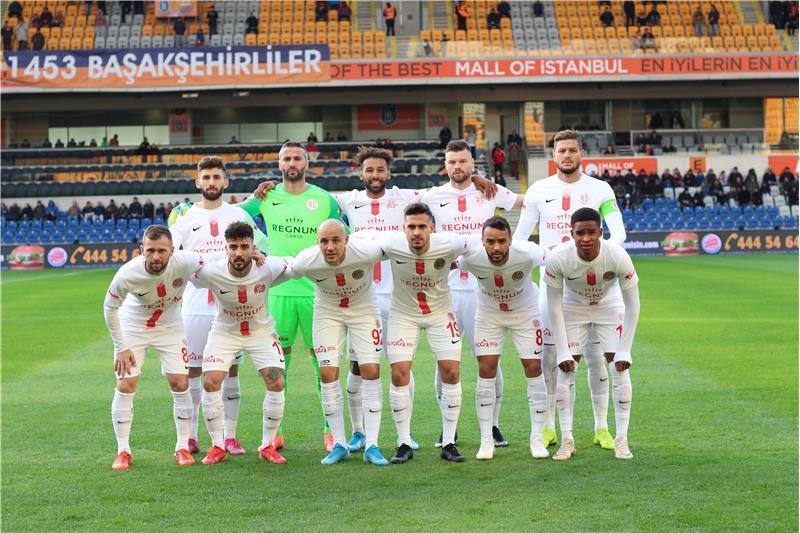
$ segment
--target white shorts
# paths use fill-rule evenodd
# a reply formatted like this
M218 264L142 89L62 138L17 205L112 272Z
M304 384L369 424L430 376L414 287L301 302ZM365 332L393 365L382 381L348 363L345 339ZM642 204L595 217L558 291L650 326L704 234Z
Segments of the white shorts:
M570 351L572 355L582 355L585 349L584 347L587 342L599 342L604 353L616 353L622 330L624 318L624 307L615 306L603 306L597 305L588 307L564 306L564 314Z
M421 330L426 330L429 344L436 360L451 360L460 361L462 342L458 324L455 315L452 311L424 316L410 316L399 313L394 313L390 316L387 328L387 358L392 365L397 362L412 361L418 344Z
M388 323L388 318L391 300L391 293L376 293L376 300L378 307L382 328ZM349 342L348 349L348 360L354 362L358 362L358 358L353 348L352 342ZM385 332L381 330L381 335L383 343L383 351L386 352L386 339Z
M215 315L183 315L183 323L187 338L187 346L189 350L189 364L190 368L201 368L203 365L203 356ZM236 365L241 364L243 357L241 353L239 353L232 364Z
M371 304L363 304L345 309L339 308L315 307L312 329L312 336L314 344L314 352L320 367L338 367L340 355L344 352L345 340L349 337L350 342L349 359L360 364L379 364L383 345L383 330L377 307Z
M458 322L462 334L470 346L474 357L475 354L474 343L476 337L475 328L476 330L477 294L477 290L459 290L451 289L451 300Z
M507 333L511 332L513 342L518 355L522 359L541 359L543 348L543 331L538 309L534 308L522 311L510 312L495 311L485 312L479 309L476 319L474 350L476 356L495 355L501 355Z
M268 367L285 368L284 358L279 339L273 328L265 328L261 330L253 331L247 336L217 329L212 329L209 333L207 343L205 347L202 368L204 372L213 371L219 371L228 372L240 352L247 351L257 370Z
M183 332L179 329L181 324L165 325L152 329L144 329L139 325L134 325L121 322L122 331L129 349L133 351L136 361L136 365L126 377L135 377L140 375L145 359L147 347L153 348L158 353L161 363L162 371L167 374L174 374L187 375L189 367L189 352Z

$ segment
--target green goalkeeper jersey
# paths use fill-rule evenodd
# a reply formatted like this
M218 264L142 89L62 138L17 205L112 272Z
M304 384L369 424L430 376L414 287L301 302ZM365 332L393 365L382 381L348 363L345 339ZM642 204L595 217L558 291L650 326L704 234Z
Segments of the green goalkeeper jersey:
M237 205L253 216L262 215L266 225L269 255L276 256L296 256L298 252L317 243L316 230L323 221L331 218L341 220L338 205L333 196L322 188L309 184L307 189L300 194L291 194L280 184L268 192L267 198L262 201L255 197ZM314 296L314 283L306 278L287 281L270 289L270 295L297 296Z

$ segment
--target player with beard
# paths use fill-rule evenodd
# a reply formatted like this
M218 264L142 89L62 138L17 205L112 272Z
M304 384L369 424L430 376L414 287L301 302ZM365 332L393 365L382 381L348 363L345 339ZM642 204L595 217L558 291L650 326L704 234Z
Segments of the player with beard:
M327 219L341 220L337 203L331 194L319 187L307 183L304 176L309 163L304 145L298 142L286 142L279 151L279 167L283 176L282 183L275 187L263 201L254 195L241 205L251 216L262 215L266 223L270 255L295 256L303 249L316 245L317 227ZM287 281L269 292L268 303L270 311L276 319L276 328L285 356L285 391L288 391L288 372L292 358L292 348L297 336L298 326L302 332L304 344L309 351L316 378L317 391L321 402L321 384L318 364L314 351L312 328L314 304L314 284L308 277ZM329 453L333 448L334 442L326 421L324 422L324 444ZM275 448L280 449L284 443L282 425L275 439Z
M202 200L192 205L182 204L183 209L175 208L169 218L174 247L199 253L223 252L225 248L224 232L232 222L247 222L254 227L253 221L245 211L222 200L222 195L229 184L227 171L223 159L213 156L207 156L198 161L195 185L201 192ZM193 453L199 452L198 435L198 413L201 402L202 385L201 380L203 352L212 323L217 311L213 294L210 290L190 286L186 290L182 311L184 328L190 355L189 384L193 405L191 433L189 441L189 450ZM224 421L225 449L233 455L244 455L245 451L236 438L236 430L241 398L238 370L239 356L223 381L222 393L225 410ZM256 243L259 248L265 249L265 238L261 232L256 232L260 237Z
M621 244L626 238L623 220L612 189L607 183L584 174L581 170L582 148L579 134L572 130L563 130L554 136L553 160L557 169L556 175L534 182L526 193L520 220L513 236L514 240L527 240L537 225L539 230L539 245L549 249L572 239L570 231L570 217L579 208L590 207L600 212L610 231L610 241ZM588 379L595 421L595 431L594 442L604 449L614 449L614 442L607 425L608 398L609 394L608 375L604 362L602 349L591 332L585 353L588 369ZM547 291L540 290L539 307L542 311L542 317L545 343L542 365L548 392L548 418L544 436L546 447L557 442L554 427L556 378L556 352L551 333L547 309ZM622 306L621 296L618 288L612 288L610 297L615 299ZM540 286L544 279L544 269L540 269Z

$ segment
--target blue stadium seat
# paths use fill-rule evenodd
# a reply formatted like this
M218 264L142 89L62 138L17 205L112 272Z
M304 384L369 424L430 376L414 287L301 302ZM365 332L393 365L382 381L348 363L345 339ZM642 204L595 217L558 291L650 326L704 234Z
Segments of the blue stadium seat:
M152 219L148 218L143 218L142 217L140 226L143 228L145 228L153 224L153 223Z
M127 230L128 226L128 223L127 219L121 218L116 221L116 228L118 229Z
M40 220L34 220L30 222L30 228L33 232L34 231L40 232L42 228L42 221Z
M654 203L652 199L648 198L645 198L642 203L642 208L646 210L652 209L654 207Z

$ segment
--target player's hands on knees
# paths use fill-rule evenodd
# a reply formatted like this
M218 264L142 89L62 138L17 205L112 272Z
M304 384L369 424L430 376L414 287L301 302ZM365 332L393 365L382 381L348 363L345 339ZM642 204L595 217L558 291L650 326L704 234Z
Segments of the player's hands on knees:
M618 372L621 372L626 370L630 368L631 364L629 361L618 361L616 362L615 363L615 367Z
M258 185L258 186L252 194L260 200L264 200L267 196L267 192L279 184L277 181L272 180L270 181L265 181Z
M558 365L560 369L564 372L571 372L575 371L576 367L576 361L574 360L568 360L563 362Z
M133 368L136 367L136 362L134 354L129 348L123 351L115 353L115 371L117 375L123 378L130 374Z
M257 250L253 252L253 260L255 261L256 265L260 267L264 264L266 260L266 256L261 252Z
M485 178L477 175L472 175L471 179L473 183L476 187L487 199L491 199L495 197L498 189L497 185L492 181Z

